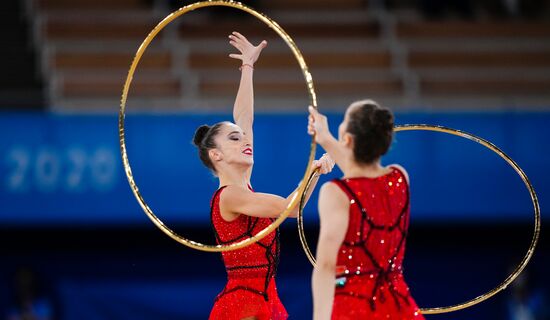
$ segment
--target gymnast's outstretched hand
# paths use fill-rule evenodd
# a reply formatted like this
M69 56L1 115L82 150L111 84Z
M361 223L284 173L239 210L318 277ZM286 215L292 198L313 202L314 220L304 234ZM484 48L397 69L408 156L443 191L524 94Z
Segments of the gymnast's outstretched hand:
M308 135L315 135L315 139L317 143L324 147L325 142L330 139L333 138L329 130L328 122L327 117L320 113L313 107L309 105L309 112L310 114L308 118Z
M315 137L315 141L323 147L330 156L332 161L342 169L347 165L347 150L345 146L345 142L337 140L331 133L329 129L328 120L326 116L318 112L314 107L310 106L309 108L308 129L308 134L309 134Z
M230 40L229 43L238 50L239 50L240 54L230 54L229 57L236 59L242 60L243 65L247 64L252 67L257 60L261 52L267 45L267 41L263 40L261 43L256 46L252 45L247 39L246 37L239 33L234 31L229 37Z
M325 153L322 157L317 160L314 160L312 164L312 168L313 170L319 168L318 173L319 174L327 174L331 172L334 167L335 163L334 161L328 153Z

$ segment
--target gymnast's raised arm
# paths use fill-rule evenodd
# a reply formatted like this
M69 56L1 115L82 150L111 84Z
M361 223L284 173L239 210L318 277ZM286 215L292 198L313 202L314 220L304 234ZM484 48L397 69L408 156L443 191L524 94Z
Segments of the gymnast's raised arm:
M257 60L261 52L268 44L265 40L256 46L252 45L243 35L237 32L233 32L229 37L231 45L237 49L240 53L236 54L229 54L231 58L241 60L242 63L240 68L241 72L241 77L239 86L233 109L233 115L234 121L244 132L248 137L252 145L253 143L254 100L253 85L253 78L254 64ZM250 178L252 168L247 176Z

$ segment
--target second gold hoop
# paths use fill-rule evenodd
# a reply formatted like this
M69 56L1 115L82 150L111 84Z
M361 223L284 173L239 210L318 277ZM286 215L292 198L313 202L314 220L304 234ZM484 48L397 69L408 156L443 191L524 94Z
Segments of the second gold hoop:
M445 127L422 124L411 124L407 125L396 126L394 132L416 130L441 132L465 138L481 144L495 153L503 159L513 168L523 181L529 192L533 204L534 214L534 228L532 240L527 252L520 263L510 275L499 285L491 290L468 301L453 305L441 307L421 308L422 314L437 314L455 311L467 308L486 300L503 290L512 282L516 279L527 265L533 254L540 235L541 222L540 209L537 197L534 189L530 181L527 176L515 161L492 143L487 140L466 132L455 129ZM316 263L315 258L308 245L304 230L303 219L303 210L305 199L302 195L299 207L299 211L297 219L298 229L300 241L308 259L315 268ZM313 174L307 180L306 190L309 189Z

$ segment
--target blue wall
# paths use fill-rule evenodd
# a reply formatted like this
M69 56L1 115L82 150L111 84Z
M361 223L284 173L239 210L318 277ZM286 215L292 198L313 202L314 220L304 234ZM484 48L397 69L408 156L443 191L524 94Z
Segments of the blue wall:
M5 225L142 225L149 222L133 198L122 168L118 144L117 118L113 116L22 114L2 113L0 117L0 224ZM438 221L481 221L491 219L505 221L530 220L532 208L528 193L517 175L505 162L488 150L472 142L440 133L420 132L398 133L392 149L385 159L386 163L399 162L408 169L412 183L412 204L414 219L425 222ZM144 197L161 219L168 223L207 224L210 197L217 186L216 180L200 163L191 139L197 125L229 119L229 116L183 115L136 115L127 117L127 145L134 176ZM544 214L549 210L544 206L550 192L550 152L547 147L550 134L550 113L510 113L483 113L397 114L397 123L427 123L453 127L476 134L493 142L522 166L536 188ZM257 115L255 127L255 169L252 182L255 190L286 195L294 189L302 176L308 151L309 139L306 133L306 115ZM306 209L306 221L314 221L316 204L314 200ZM335 131L342 115L330 115L331 128ZM326 178L340 176L338 171Z

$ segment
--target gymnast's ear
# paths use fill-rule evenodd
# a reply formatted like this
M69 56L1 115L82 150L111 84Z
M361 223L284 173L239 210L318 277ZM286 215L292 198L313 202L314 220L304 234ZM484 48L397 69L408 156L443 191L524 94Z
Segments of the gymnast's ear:
M342 136L342 143L343 143L345 147L352 148L353 148L354 142L354 136L347 132L344 132Z
M208 151L209 152L209 156L212 161L213 162L217 162L223 160L223 155L217 148L213 148Z

